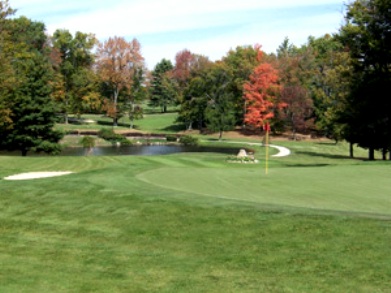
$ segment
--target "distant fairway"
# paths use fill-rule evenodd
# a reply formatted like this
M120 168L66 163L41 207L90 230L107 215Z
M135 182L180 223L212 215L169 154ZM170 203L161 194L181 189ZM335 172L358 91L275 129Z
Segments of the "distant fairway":
M191 169L177 168L164 168L156 169L139 174L137 178L154 185L177 191L189 192L203 196L253 202L259 204L268 204L316 209L391 215L391 168L385 165L373 166L361 166L302 167L274 169L266 176L262 167L233 169L229 168L195 168Z

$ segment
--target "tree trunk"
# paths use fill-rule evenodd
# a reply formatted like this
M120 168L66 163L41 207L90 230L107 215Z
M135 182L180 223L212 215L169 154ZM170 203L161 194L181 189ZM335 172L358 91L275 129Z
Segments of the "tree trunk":
M65 123L67 126L69 122L68 111L68 100L66 97L65 104L65 110L64 117Z
M368 151L369 160L371 161L375 160L375 151L373 147L370 147Z
M354 156L353 143L349 143L349 150L350 158L354 158Z
M114 127L118 126L117 107L119 93L119 89L117 88L115 88L114 93L114 98L113 102L114 112L115 117L113 119L113 127Z
M202 131L203 121L202 117L199 117L198 122L198 128L200 131L201 132Z
M296 131L293 116L294 118L294 114L292 112L290 119L291 117L292 129L292 140L294 140L295 142L296 138Z
M220 130L219 135L219 141L223 140L222 139L222 136L223 132L224 131Z
M382 160L385 160L383 161L387 160L387 150L388 149L384 148L382 150Z

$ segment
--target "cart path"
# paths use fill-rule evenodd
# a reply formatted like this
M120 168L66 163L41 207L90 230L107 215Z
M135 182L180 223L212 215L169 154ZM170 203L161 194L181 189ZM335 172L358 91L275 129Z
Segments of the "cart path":
M269 144L268 146L276 149L279 151L278 153L272 156L273 157L283 157L288 156L292 153L291 152L288 148L280 146ZM244 144L256 146L266 146L265 144L261 143L242 142L236 141L228 141L230 142L224 141L227 143Z

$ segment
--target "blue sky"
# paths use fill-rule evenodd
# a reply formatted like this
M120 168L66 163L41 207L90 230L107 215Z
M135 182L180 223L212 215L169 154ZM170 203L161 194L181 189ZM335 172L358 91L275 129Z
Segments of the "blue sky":
M130 40L137 37L142 47L142 53L149 69L153 69L157 62L164 58L174 61L176 53L184 49L207 56L214 61L222 58L231 49L241 46L261 44L264 51L268 53L275 52L286 36L296 47L305 44L309 36L320 37L327 33L336 33L343 23L344 9L344 1L336 0L199 0L192 1L168 0L36 0L10 0L11 7L18 10L17 16L23 15L33 20L45 22L49 35L57 29L66 29L73 33L79 31L86 33L93 33L101 42L111 36L122 36Z

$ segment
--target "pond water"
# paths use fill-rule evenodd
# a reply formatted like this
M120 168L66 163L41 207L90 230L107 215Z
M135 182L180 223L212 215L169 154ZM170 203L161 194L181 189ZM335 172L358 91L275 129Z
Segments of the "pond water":
M240 149L236 148L210 147L202 146L191 146L169 145L144 145L136 146L122 146L118 147L114 146L104 147L95 147L91 150L84 148L79 147L69 148L65 148L60 155L63 156L83 156L87 155L94 156L106 156L129 155L138 155L142 156L159 155L164 155L177 153L190 152L210 152L221 153L231 155L236 155Z

